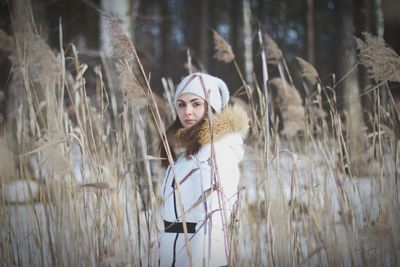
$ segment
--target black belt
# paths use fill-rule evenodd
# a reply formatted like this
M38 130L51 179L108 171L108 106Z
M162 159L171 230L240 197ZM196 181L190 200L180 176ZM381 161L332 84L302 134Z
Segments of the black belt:
M165 232L172 233L184 233L183 227L183 223L179 222L172 222L164 221L164 224ZM192 223L188 222L187 224L186 222L187 232L190 233L195 233L195 230L197 223Z

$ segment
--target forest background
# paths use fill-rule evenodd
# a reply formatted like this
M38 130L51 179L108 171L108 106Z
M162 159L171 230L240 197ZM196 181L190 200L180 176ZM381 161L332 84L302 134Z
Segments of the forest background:
M232 1L226 0L213 1L209 0L196 1L192 0L146 1L135 0L101 1L64 0L51 1L37 0L27 1L15 0L11 1L1 0L0 5L0 28L11 34L18 25L13 26L10 15L26 17L33 15L39 33L53 49L59 48L59 23L62 22L63 48L73 43L83 58L90 60L93 66L99 62L100 52L110 53L102 10L119 19L124 29L133 41L145 70L153 76L150 80L154 90L160 92L162 86L160 77L170 77L176 84L186 73L187 53L190 52L196 67L218 76L227 81L229 88L235 92L242 84L232 65L227 65L213 58L214 52L212 34L212 30L217 31L232 47L239 65L243 67L243 72L248 83L253 81L253 72L260 64L260 51L251 49L257 44L257 33L259 29L271 36L284 52L287 60L291 66L294 57L301 57L314 66L323 78L329 79L333 73L338 77L343 77L355 59L356 50L354 36L360 38L365 31L382 38L399 54L400 48L400 17L398 13L400 2L393 0L311 0L303 1L287 0L283 1L273 0ZM10 64L4 51L0 56L0 89L4 91L9 77ZM365 87L366 79L365 73L360 76L361 87ZM31 6L33 14L26 10L26 4Z

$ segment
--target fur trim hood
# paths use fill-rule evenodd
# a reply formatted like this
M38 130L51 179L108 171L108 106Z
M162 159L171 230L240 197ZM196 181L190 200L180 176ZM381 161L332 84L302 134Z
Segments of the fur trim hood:
M188 151L196 151L203 145L211 143L212 136L214 143L226 135L234 133L239 133L243 139L246 137L249 129L249 118L244 108L238 105L233 106L228 106L219 113L213 114L209 117L206 117L199 125L195 125L191 127L178 130L174 136L170 140L170 141L175 149L182 148ZM212 133L210 127L211 125Z

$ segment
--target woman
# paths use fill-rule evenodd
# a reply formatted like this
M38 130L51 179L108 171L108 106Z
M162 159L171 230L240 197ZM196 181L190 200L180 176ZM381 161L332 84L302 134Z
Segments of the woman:
M167 131L167 137L173 161L172 165L167 159L164 163L165 166L169 165L161 188L163 197L162 216L165 230L161 232L160 245L160 266L224 266L228 264L229 253L229 240L227 231L238 194L239 172L239 164L243 157L243 140L248 130L248 118L243 108L236 106L227 107L229 99L229 92L225 83L219 78L203 73L194 73L184 78L177 87L174 97L174 101L177 117L175 121ZM162 157L167 158L166 150L162 146L161 151Z

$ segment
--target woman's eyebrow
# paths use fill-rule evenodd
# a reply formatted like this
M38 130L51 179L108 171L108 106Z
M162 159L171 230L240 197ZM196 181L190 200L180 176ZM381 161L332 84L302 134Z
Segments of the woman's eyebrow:
M189 100L189 102L200 101L201 101L201 98L196 98ZM187 102L181 99L176 100L181 102L185 103Z

